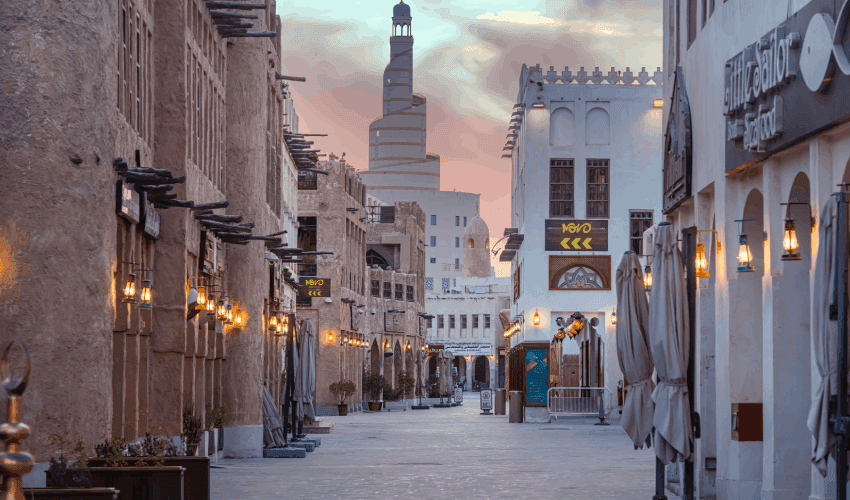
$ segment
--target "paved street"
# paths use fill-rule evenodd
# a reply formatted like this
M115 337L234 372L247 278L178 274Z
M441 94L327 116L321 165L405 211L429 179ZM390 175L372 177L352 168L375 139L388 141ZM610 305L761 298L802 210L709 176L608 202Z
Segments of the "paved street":
M651 450L635 450L617 422L605 427L592 425L597 419L564 419L548 424L509 424L506 416L480 416L478 393L466 393L463 407L416 411L351 414L347 417L325 417L334 423L333 434L321 436L322 445L304 459L273 459L227 460L219 463L225 467L212 469L213 499L343 499L402 498L435 499L483 498L494 499L651 499L654 491L654 455Z

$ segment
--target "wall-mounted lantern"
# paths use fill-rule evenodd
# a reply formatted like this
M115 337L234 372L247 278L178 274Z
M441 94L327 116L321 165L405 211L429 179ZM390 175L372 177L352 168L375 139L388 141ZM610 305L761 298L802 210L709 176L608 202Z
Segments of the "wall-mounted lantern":
M717 234L715 230L698 230L697 235L698 241L696 251L695 262L696 278L709 278L710 274L708 270L708 263L706 255L705 246L701 241L699 233L704 232L714 232L716 236ZM717 247L717 254L719 255L722 249L722 245L718 237L717 239L716 245Z
M575 337L584 329L585 325L585 317L581 313L577 312L570 316L570 318L572 321L569 327L566 331L566 335L571 339Z
M140 307L145 308L151 308L152 304L151 302L152 296L151 292L152 284L151 280L147 279L143 281L143 286L140 295L141 302L142 302Z
M384 345L384 357L389 357L393 356L393 352L390 346L390 344L389 340L385 340Z
M335 339L333 332L329 332L327 338L327 340L328 344L332 344L334 341L334 337Z
M656 108L662 108L664 103L664 100L662 99L655 99L653 102L653 107Z
M124 297L122 298L122 302L127 303L136 303L136 275L133 273L129 273L123 290Z
M406 348L409 352L412 348L412 346L409 340L408 341L406 345Z
M617 323L617 316L616 311L613 311L611 317L611 323L612 325L616 325Z
M652 274L650 265L646 265L644 271L644 284L646 292L651 292L652 284Z
M788 261L802 260L802 256L797 251L799 244L797 237L795 220L791 218L790 209L790 205L806 205L809 209L811 228L814 229L816 225L816 220L812 215L811 205L806 202L787 202L779 205L787 205L786 213L786 217L784 221L783 249L786 252L781 256L781 260Z
M748 243L748 239L743 227L745 222L759 220L757 219L743 219L741 220L735 220L735 222L741 222L741 231L739 235L739 249L737 258L739 263L737 271L740 272L753 272L755 268L752 262L753 258Z
M541 322L541 318L538 311L536 309L532 319L532 322L534 326L539 326Z

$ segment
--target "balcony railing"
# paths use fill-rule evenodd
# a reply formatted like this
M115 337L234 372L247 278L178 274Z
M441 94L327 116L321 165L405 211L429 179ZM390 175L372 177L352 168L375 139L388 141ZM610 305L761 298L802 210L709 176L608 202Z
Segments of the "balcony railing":
M317 174L307 175L303 175L299 172L298 181L298 190L317 190Z

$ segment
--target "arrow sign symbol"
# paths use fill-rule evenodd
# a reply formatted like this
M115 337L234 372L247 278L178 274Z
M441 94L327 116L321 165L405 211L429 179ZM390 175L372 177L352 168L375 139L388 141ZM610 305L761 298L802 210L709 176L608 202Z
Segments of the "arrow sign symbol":
M581 239L579 238L575 238L572 244L574 249L579 250L581 250L581 247L579 246Z
M584 247L589 250L592 250L591 245L590 247L589 242L593 239L591 238L586 238L583 243Z
M570 239L568 238L564 238L561 242L562 247L563 247L568 250L570 249L569 245Z

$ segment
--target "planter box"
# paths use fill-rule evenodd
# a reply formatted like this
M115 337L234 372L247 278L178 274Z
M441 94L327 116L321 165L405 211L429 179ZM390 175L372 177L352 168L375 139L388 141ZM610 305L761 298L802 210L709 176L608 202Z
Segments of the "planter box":
M65 489L51 488L25 488L23 491L25 499L50 500L118 500L118 490L110 488L69 488Z
M211 497L210 492L211 487L210 482L210 461L209 457L164 457L163 462L165 467L182 467L186 470L183 475L183 495L184 500L210 500ZM91 458L89 461L89 467L105 467L106 459L102 458ZM130 467L134 467L139 460L138 458L128 458L124 459ZM145 467L151 467L150 463Z
M92 487L102 487L113 488L119 491L117 500L184 500L183 479L185 468L181 467L158 467L147 466L143 467L91 467ZM73 479L73 471L67 471L67 484L76 485Z
M381 411L382 403L381 401L372 401L368 402L369 411L377 412Z
M408 407L407 400L402 401L384 402L384 406L387 411L406 411Z

